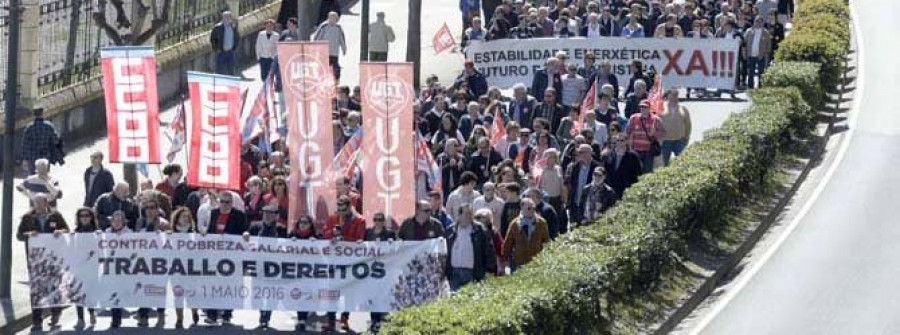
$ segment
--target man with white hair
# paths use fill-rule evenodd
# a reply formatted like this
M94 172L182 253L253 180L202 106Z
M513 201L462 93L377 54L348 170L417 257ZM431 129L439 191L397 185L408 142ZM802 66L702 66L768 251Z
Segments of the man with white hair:
M49 175L50 164L49 160L42 158L34 161L35 170L35 174L28 177L24 180L16 187L18 191L25 195L26 197L31 198L38 193L42 193L46 195L49 201L51 207L56 207L56 200L63 197L62 191L60 187L59 181Z
M231 75L235 75L235 57L234 50L236 50L240 41L240 37L235 23L233 14L229 11L222 12L222 21L214 27L210 35L210 43L216 55L215 62L215 72L218 74Z
M562 89L562 80L560 72L560 60L556 57L549 57L545 63L545 67L534 74L531 90L532 94L535 94L538 101L543 103L543 97L542 93L545 92L548 87L553 87L556 91L558 95L561 95ZM561 96L557 96L557 101L561 101Z
M522 83L516 83L513 87L514 100L509 103L509 108L508 108L510 120L518 123L522 127L527 128L531 128L531 124L534 116L534 111L537 101L534 97L528 94L526 86Z
M466 160L461 151L461 146L458 140L454 138L450 138L445 141L444 146L444 152L437 157L436 162L441 170L441 179L444 199L449 197L450 192L458 186L460 182L462 173L466 170Z
M504 204L504 201L496 195L496 185L492 182L488 182L483 185L483 195L476 198L473 203L474 210L477 212L483 209L487 209L491 211L493 226L494 230L499 233L499 223L501 220L501 216Z
M112 191L100 196L94 206L94 212L96 213L100 230L104 230L110 226L109 217L116 211L120 210L124 212L128 222L133 223L137 221L139 215L137 206L130 197L130 185L124 182L119 182L114 187Z
M347 49L344 32L342 27L338 22L340 18L338 12L329 12L328 19L319 26L314 35L314 41L325 41L329 43L329 63L333 70L335 80L339 81L340 77L340 70L339 57L341 54L346 55Z

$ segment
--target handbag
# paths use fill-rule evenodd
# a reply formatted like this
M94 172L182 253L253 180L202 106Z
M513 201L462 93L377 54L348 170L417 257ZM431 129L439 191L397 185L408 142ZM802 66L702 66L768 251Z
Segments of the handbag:
M650 134L647 130L644 120L641 117L641 125L651 143L650 148L650 152L653 157L660 156L661 154L661 146L654 136L650 135Z

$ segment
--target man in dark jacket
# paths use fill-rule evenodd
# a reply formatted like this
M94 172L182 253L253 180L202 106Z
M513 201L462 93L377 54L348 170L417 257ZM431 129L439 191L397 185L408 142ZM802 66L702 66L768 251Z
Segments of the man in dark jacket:
M562 83L560 72L560 60L554 56L547 59L547 60L543 69L537 71L534 75L531 89L531 93L536 97L538 101L543 102L543 94L549 86L556 89L557 97L557 101L561 101Z
M109 218L115 211L120 210L124 212L128 222L137 222L139 215L138 207L130 198L130 188L127 183L121 182L115 185L112 191L104 194L99 197L94 205L94 212L96 213L100 229L104 230L110 226Z
M85 197L83 204L84 207L93 207L99 197L104 194L112 191L115 184L111 172L102 165L104 154L100 151L96 151L91 154L91 167L87 168L84 173Z
M526 128L530 129L532 126L532 121L534 117L534 111L537 101L534 97L528 94L527 89L524 84L518 83L513 86L513 95L514 99L509 104L508 113L510 120L517 122L521 128Z
M566 231L562 229L559 221L559 217L555 209L548 203L544 201L544 194L539 188L531 188L525 191L527 197L533 201L535 205L536 214L540 215L547 222L549 235L551 239L555 239L559 235L560 231Z
M607 182L616 192L619 198L621 198L625 190L637 181L639 175L643 172L640 159L636 153L628 150L628 146L627 135L620 133L609 142L614 149L606 161Z
M482 185L490 180L493 167L497 166L503 160L501 155L494 149L490 146L490 142L487 137L483 137L478 140L477 145L478 150L472 153L468 160L467 169L465 170L474 172L478 178L478 185Z
M52 164L64 164L64 159L59 136L55 128L52 123L44 119L44 112L43 108L37 108L33 111L34 119L33 123L26 127L23 131L20 148L17 159L21 161L22 168L31 174L35 173L34 162L42 158L46 159Z
M472 281L480 281L484 279L486 273L496 273L496 256L490 231L481 224L473 221L473 213L471 204L463 204L458 208L458 213L454 213L457 218L457 222L447 230L446 236L448 252L446 266L451 290L455 291Z
M209 225L207 232L211 234L230 235L241 235L248 230L248 222L247 224L245 213L232 207L233 200L231 192L227 191L219 193L218 200L219 206L211 211ZM221 317L223 324L230 324L232 316L232 310L207 310L205 322L211 324L216 323L219 317Z
M417 202L416 207L416 213L414 216L404 220L400 227L398 234L398 238L402 240L419 241L444 236L445 231L443 226L438 220L431 217L432 211L431 204L427 201L422 200Z
M229 11L222 12L222 21L215 25L210 35L210 43L216 56L215 61L215 72L218 74L231 75L235 75L235 55L234 50L236 50L240 41L240 36L236 25L234 22L233 14Z
M596 86L596 91L599 95L601 91L602 85L608 84L612 86L614 90L613 98L618 99L619 95L619 85L618 80L616 75L612 73L612 67L609 61L605 60L601 62L600 68L589 80L589 84L594 83Z
M576 150L576 160L570 163L566 168L565 173L565 177L569 192L569 209L570 221L576 223L578 219L582 217L583 209L579 201L582 197L582 194L585 186L591 183L593 177L592 173L598 165L593 159L593 147L589 144L585 143L580 145Z
M466 60L464 71L455 79L453 87L454 91L464 89L469 97L477 98L487 93L488 87L486 80L483 74L478 71L474 68L474 62L471 60Z
M69 231L66 222L60 213L49 206L49 202L46 194L38 193L31 198L34 208L23 216L17 231L16 238L20 241L25 242L27 247L28 239L38 234L51 233L58 235ZM43 309L32 309L32 332L43 332ZM51 314L51 327L55 327L58 323L62 308L57 307L50 308Z

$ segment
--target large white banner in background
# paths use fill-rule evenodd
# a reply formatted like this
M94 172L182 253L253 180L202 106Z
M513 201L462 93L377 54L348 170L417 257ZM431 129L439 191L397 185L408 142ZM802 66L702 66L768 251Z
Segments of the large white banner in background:
M76 305L102 308L125 307L179 307L305 311L362 311L387 312L422 303L446 294L449 288L444 275L446 248L444 240L353 243L252 237L249 243L239 236L142 233L116 235L84 233L54 237L47 233L30 239L28 253L33 307Z
M472 45L466 48L466 58L474 61L476 68L485 75L489 85L508 88L520 82L530 87L535 73L540 70L547 58L555 56L558 51L565 51L569 57L568 62L583 65L584 55L589 52L595 53L597 67L603 59L611 62L614 74L618 76L619 85L626 86L631 76L628 64L634 59L642 61L646 70L652 69L663 75L663 84L667 87L676 86L733 89L737 72L739 44L735 39L651 38L634 38L604 37L599 39L571 38L567 39L545 38L518 40L498 40Z

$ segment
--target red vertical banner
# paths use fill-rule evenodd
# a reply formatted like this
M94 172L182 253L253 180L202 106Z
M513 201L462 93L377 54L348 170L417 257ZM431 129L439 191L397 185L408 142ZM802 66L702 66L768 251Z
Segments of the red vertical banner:
M277 44L278 53L287 109L288 119L290 158L289 199L290 197L289 222L293 225L299 215L307 214L312 216L318 227L322 227L336 208L336 193L334 179L341 173L333 171L333 160L334 156L332 122L332 101L335 83L329 62L327 42L286 42Z
M414 93L412 85L413 64L409 63L361 63L360 70L363 113L363 147L361 165L363 180L364 216L369 221L376 212L382 212L399 222L414 214L416 197L416 174L414 141L415 137L413 125L413 105Z
M159 113L155 55L153 47L140 47L107 47L101 49L101 65L103 86L105 93L105 102L109 143L109 154L110 162L121 163L145 163L158 164L162 162L159 144Z
M187 72L187 79L189 87L191 113L190 126L190 152L187 181L190 186L204 188L240 190L240 157L241 137L240 127L241 99L241 78L194 72Z

